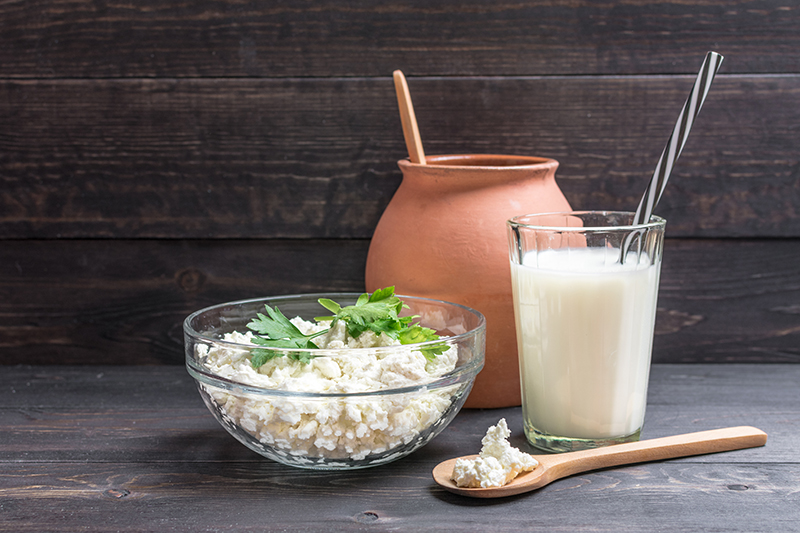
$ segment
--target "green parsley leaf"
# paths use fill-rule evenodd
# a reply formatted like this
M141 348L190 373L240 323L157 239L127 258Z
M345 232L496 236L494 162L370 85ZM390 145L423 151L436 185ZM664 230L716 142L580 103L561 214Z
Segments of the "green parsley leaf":
M397 316L405 308L409 308L394 293L394 286L377 290L371 294L365 293L359 296L355 304L343 307L333 300L322 298L318 300L321 306L334 314L330 316L316 317L316 321L331 321L331 328L340 320L345 322L350 337L356 338L366 331L373 331L376 335L385 334L405 345L437 340L439 336L431 329L412 322L419 316ZM302 350L288 354L293 359L307 363L315 356L306 350L319 349L310 339L330 331L326 330L310 335L305 335L281 313L279 309L265 305L268 316L258 313L256 318L246 326L258 334L253 339L254 344L264 347L251 350L251 366L258 368L270 360L283 354L269 348L284 348ZM443 343L438 343L419 350L430 361L445 352L449 348Z
M398 338L402 344L413 344L425 342L438 339L438 335L431 329L417 324L407 328L399 334Z
M268 316L257 312L257 319L252 320L247 327L260 335L253 338L253 343L266 348L258 348L251 351L251 364L254 368L258 368L273 358L284 354L267 348L301 349L302 350L318 348L311 340L315 337L324 334L327 330L322 331L309 335L304 334L282 314L277 307L271 309L270 305L265 305ZM314 356L306 351L289 353L290 358L307 363Z
M416 324L400 332L399 341L404 345L422 343L441 338L432 329ZM439 355L443 354L448 348L445 343L437 343L418 350L424 355L427 360L432 361Z
M316 317L317 321L332 320L332 327L340 320L346 321L348 332L352 337L356 338L364 332L369 330L379 334L384 332L396 338L394 333L401 330L408 320L398 318L398 313L405 307L403 303L394 293L394 286L377 290L370 295L366 293L360 295L355 304L350 306L342 307L337 303L328 299L320 299L319 303L335 315L324 317Z
M278 352L268 349L256 348L251 351L251 364L254 368L258 368L274 358L286 355L284 352ZM299 361L308 364L315 356L308 352L290 352L287 356L291 359Z

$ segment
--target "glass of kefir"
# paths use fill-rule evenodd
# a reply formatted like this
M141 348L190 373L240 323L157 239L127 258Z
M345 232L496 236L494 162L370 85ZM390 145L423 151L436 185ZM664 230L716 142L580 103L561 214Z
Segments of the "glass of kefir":
M664 235L666 220L654 216L645 224L633 225L634 212L576 212L522 215L508 221L509 251L519 359L524 429L528 441L535 447L552 452L572 451L638 440L644 420Z

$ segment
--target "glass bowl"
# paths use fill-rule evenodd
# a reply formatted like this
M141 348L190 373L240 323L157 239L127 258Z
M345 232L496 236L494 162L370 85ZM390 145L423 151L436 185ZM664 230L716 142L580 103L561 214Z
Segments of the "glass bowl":
M326 293L284 296L232 302L209 307L189 315L184 322L186 363L189 374L195 379L204 402L221 425L245 446L274 461L299 468L335 470L373 467L402 458L428 443L450 423L463 405L484 362L485 342L485 320L482 314L462 305L418 297L399 296L408 307L400 315L418 315L417 322L436 331L441 339L420 344L363 348L313 350L314 357L307 364L293 359L309 351L273 348L281 355L255 371L250 364L251 351L259 348L231 332L247 333L247 324L259 313L265 313L265 304L278 308L288 318L299 317L308 321L330 313L317 302L319 298L329 298L344 306L356 303L359 293ZM431 361L420 351L432 347L446 348Z

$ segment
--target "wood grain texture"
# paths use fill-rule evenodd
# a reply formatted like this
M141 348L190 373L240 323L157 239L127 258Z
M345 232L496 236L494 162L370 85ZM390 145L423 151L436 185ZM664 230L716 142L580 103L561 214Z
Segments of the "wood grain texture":
M4 318L0 326L0 364L183 364L182 321L189 313L201 308L226 301L282 294L334 291L364 291L363 276L369 241L291 240L262 241L254 240L218 241L57 240L53 241L5 241L0 248L0 313ZM655 362L797 362L800 358L800 316L797 305L800 294L800 242L793 240L695 240L667 239L658 305L654 358Z
M782 73L800 71L796 50L800 47L800 11L794 3L780 0L686 1L635 0L627 2L561 0L557 1L487 2L480 0L444 0L431 4L409 0L388 3L365 0L276 0L269 2L209 0L175 4L143 0L133 5L104 1L77 4L64 0L38 0L0 4L0 18L5 22L0 37L0 59L5 77L206 77L385 76L398 67L411 75L538 75L695 73L697 60L711 47L736 60L727 72Z
M241 80L81 80L0 82L0 119L6 127L0 146L0 238L369 238L401 179L395 162L406 155L391 78L383 79ZM635 209L692 83L692 77L409 79L426 153L505 153L546 156L561 162L556 178L575 209ZM795 129L800 120L800 76L753 77L720 75L712 90L657 211L669 220L670 236L745 237L800 235L800 172Z
M717 531L746 532L797 531L796 494L800 469L796 464L758 465L677 465L671 463L635 466L573 477L530 494L489 502L465 503L464 498L430 487L430 475L420 467L412 474L406 469L336 475L280 471L261 465L226 463L201 465L196 463L171 465L119 463L113 466L75 463L42 464L8 465L2 480L5 521L0 522L0 531L309 531L443 531L455 526L480 527L481 531ZM531 517L531 508L536 510L535 522Z
M678 239L666 243L659 294L657 321L653 352L654 360L661 362L755 362L762 361L800 362L800 274L797 240L775 240L759 241L739 240L719 241Z
M430 472L440 460L477 451L486 428L505 416L512 431L512 444L527 450L522 437L520 408L462 411L441 435L409 457L379 468L348 472L312 472L285 467L250 452L228 435L207 412L184 369L173 367L9 367L0 376L0 531L260 531L269 530L314 531L392 530L441 531L456 525L488 531L542 530L599 531L796 531L799 521L797 496L800 491L799 444L800 365L653 365L644 439L747 423L764 429L771 437L766 447L598 471L567 478L528 495L487 502L466 500L435 487Z
M105 240L82 241L57 240L53 241L8 241L1 246L0 302L4 312L17 317L2 325L2 363L89 363L99 358L103 363L128 364L183 363L183 321L188 314L207 306L228 301L280 294L338 291L364 292L363 276L367 249L366 242L325 240L293 241L155 241Z

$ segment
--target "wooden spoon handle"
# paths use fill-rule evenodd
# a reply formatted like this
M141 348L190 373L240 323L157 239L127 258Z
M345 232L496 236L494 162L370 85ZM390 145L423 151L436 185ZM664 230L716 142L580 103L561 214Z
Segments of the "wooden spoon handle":
M404 74L400 70L396 70L393 74L403 132L409 154L409 158L412 163L422 164L426 164L426 160L410 94Z
M630 464L727 451L766 445L767 434L757 428L746 426L741 426L686 434L647 440L552 456L553 475L558 478L582 472L626 464Z

